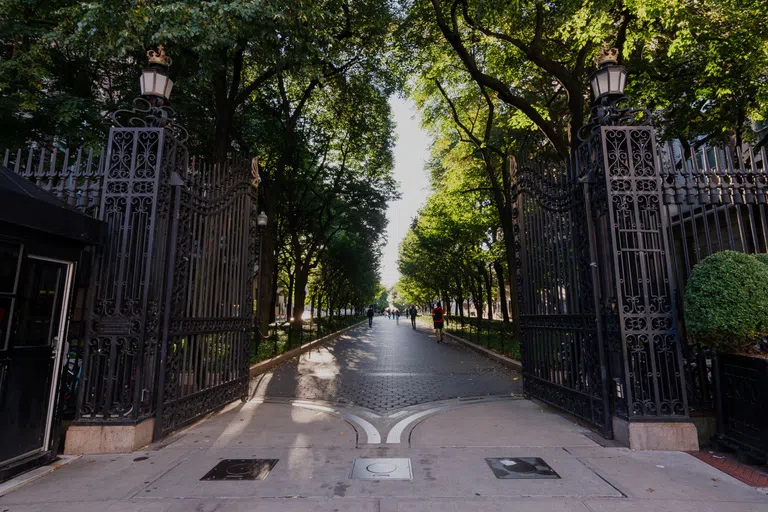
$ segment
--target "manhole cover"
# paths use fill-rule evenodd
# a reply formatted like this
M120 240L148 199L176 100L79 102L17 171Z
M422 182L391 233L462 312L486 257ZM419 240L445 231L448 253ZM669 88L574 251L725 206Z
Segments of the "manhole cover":
M487 458L485 459L497 479L560 479L559 475L546 463L540 458L525 457L521 458L506 457L502 458Z
M264 480L278 462L278 459L225 459L220 462L204 476L200 479L204 481L241 480Z
M369 458L367 459L356 459L353 464L351 478L355 479L372 480L412 480L411 461L407 458Z

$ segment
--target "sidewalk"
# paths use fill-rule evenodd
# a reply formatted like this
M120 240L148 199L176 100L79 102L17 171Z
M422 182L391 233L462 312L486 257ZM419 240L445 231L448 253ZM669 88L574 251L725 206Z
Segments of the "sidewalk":
M22 488L0 498L0 512L54 511L59 512L179 512L183 511L216 512L254 511L263 512L473 512L477 511L576 512L752 512L768 510L768 496L683 452L633 452L627 449L602 447L591 439L592 433L551 409L518 397L498 395L473 398L455 398L378 412L354 405L285 397L253 397L248 403L235 403L221 413L138 453L119 455L85 456ZM377 356L383 364L391 350L377 351L377 343L397 344L391 337L425 344L416 351L459 350L420 334L420 338L400 335L399 327L387 327L374 332L351 334L344 344L371 343L372 347L357 347L370 372ZM222 459L253 459L279 459L264 480L200 481ZM561 478L533 479L497 479L485 458L542 458ZM410 458L411 480L362 480L351 477L354 460L362 458ZM326 375L332 360L307 356L301 364L304 377Z

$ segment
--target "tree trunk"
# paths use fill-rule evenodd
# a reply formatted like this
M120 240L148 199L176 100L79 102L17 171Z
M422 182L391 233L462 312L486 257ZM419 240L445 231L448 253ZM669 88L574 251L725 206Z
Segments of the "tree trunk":
M306 297L306 287L309 275L309 270L303 266L299 266L297 265L294 282L294 297L293 314L294 324L300 328L303 322L303 315Z
M494 316L493 313L493 301L491 279L490 273L488 268L484 263L482 266L483 274L485 282L486 290L487 301L488 311L488 319L492 320Z
M294 291L295 269L294 272L290 272L289 276L288 299L286 311L286 316L292 316L292 311ZM288 318L289 322L292 318Z
M483 292L482 279L479 275L476 279L477 288L477 292L474 298L475 307L478 320L482 320L483 316Z
M228 100L223 100L220 105L217 101L214 142L213 155L213 163L222 163L226 161L229 152L233 129L234 115L234 106L232 101Z
M314 320L315 312L316 294L313 294L311 298L310 305L310 320L311 322L313 318Z
M499 294L503 319L505 323L509 323L509 316L507 302L506 288L506 284L504 279L504 275L503 266L500 261L494 261L493 264L494 270L496 275L499 288Z

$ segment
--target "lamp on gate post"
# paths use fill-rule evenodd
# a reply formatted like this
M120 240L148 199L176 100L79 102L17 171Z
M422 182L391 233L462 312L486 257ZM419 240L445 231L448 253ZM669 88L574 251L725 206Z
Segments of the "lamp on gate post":
M146 53L149 61L149 66L143 69L140 79L140 83L141 95L147 98L155 106L159 107L166 103L169 99L173 85L173 81L169 78L168 69L173 60L166 54L162 45L159 45L157 51L150 50Z
M650 119L650 114L647 110L631 108L628 99L624 94L628 73L626 68L618 64L618 50L604 45L596 60L597 68L590 76L590 85L592 96L592 104L589 122L580 128L578 136L581 141L585 141L601 126L638 125L647 124Z
M263 235L269 219L263 210L257 217L257 223L260 235L259 240L258 270L257 275L257 292L256 315L256 325L257 349L261 341L261 329L260 320L262 284L262 259Z
M618 64L618 50L615 48L608 48L604 47L597 59L598 69L591 74L590 79L590 84L593 96L593 101L597 102L604 99L608 102L615 101L623 96L626 83L627 73L627 69Z
M148 66L143 69L139 78L140 96L134 99L134 105L132 109L119 109L109 114L115 126L129 128L163 128L169 131L180 142L185 142L188 137L187 130L177 123L174 118L175 113L168 105L174 82L170 79L169 70L172 60L165 52L164 47L160 45L156 50L147 50Z

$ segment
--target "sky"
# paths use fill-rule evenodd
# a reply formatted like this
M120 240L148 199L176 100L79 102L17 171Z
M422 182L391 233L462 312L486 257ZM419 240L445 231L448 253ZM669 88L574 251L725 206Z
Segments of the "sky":
M381 278L383 285L388 288L395 284L400 277L397 267L398 246L407 233L412 219L416 216L418 210L424 204L429 191L429 181L424 166L429 156L429 135L420 127L420 115L412 101L396 97L390 97L390 103L396 125L396 143L394 149L394 176L400 186L401 200L390 202L387 215L389 222L387 230L388 240L383 253Z

